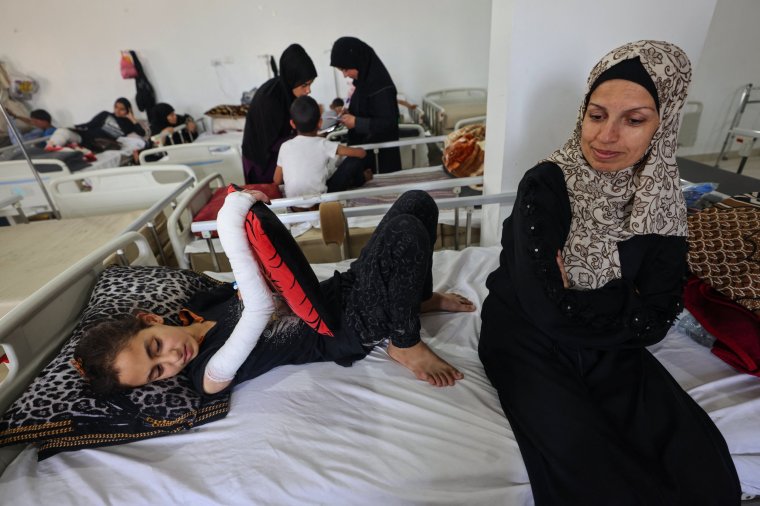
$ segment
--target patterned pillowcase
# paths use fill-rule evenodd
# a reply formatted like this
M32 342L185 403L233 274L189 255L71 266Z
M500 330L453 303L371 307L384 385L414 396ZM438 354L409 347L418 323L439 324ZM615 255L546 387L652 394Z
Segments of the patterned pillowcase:
M139 307L163 316L170 324L179 324L177 313L194 293L217 286L218 282L192 271L161 267L131 267L111 266L101 273L79 323L59 353L31 384L26 391L6 412L0 420L0 446L22 443L37 443L39 447L38 458L43 459L62 451L111 445L177 432L224 417L229 410L229 395L203 397L193 390L189 379L182 375L111 396L100 396L93 393L71 362L78 342L84 330L95 322L112 315L130 312Z

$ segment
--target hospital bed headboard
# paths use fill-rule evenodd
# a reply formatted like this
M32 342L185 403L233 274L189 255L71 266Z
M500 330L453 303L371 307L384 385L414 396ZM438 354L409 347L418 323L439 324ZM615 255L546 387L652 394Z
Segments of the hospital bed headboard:
M214 142L196 142L189 144L185 144L148 149L140 153L140 165L163 164L183 164L189 166L200 180L211 174L219 173L226 183L232 183L244 185L245 181L242 162L242 151L239 143L235 141L228 141L222 142L216 141ZM159 155L160 159L154 160Z
M142 209L146 209L172 192L178 184L189 178L196 179L194 171L185 165L160 165L102 169L61 177L53 180L49 183L51 196L58 207L63 218L68 218L116 213ZM89 187L88 191L81 190L85 184Z
M12 160L10 161L0 162L0 198L17 195L23 197L22 208L25 214L29 216L43 212L50 211L50 207L41 189L26 160ZM70 175L70 170L64 162L54 159L32 159L33 163L44 183L49 187L49 182L57 178Z

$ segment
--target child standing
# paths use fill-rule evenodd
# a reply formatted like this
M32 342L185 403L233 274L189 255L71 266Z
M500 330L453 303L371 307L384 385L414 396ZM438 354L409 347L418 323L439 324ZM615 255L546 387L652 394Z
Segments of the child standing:
M280 150L273 180L274 184L284 184L286 197L294 197L340 191L361 186L372 177L372 171L366 167L362 160L367 154L363 148L352 148L318 136L318 131L322 123L318 103L308 95L295 99L290 109L291 125L299 132L296 137L282 144ZM338 157L346 157L342 162Z

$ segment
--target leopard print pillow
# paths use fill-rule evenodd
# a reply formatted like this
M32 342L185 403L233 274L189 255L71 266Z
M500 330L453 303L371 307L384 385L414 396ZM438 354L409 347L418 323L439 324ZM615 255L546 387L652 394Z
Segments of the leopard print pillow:
M40 460L62 451L115 444L181 431L225 416L229 408L229 394L210 398L202 397L193 390L190 381L183 374L117 395L99 396L93 393L71 362L77 344L84 330L103 318L141 308L163 316L170 324L179 324L177 313L194 293L217 286L218 282L192 271L161 267L133 267L111 266L102 273L95 286L80 322L60 352L30 385L26 391L6 412L0 420L0 446L21 443L38 443Z

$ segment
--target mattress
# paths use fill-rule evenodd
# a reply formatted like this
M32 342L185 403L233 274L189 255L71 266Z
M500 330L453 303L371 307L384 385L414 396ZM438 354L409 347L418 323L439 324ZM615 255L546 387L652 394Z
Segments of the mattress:
M462 370L466 377L454 387L437 389L415 379L408 371L391 360L383 348L377 348L364 360L347 369L328 363L281 367L235 388L230 412L226 418L180 434L113 447L63 453L38 463L33 448L25 449L0 478L0 496L14 499L17 504L280 504L529 505L533 503L527 475L516 441L477 356L479 314L426 314L422 319L423 333L431 347ZM726 437L746 493L760 493L760 439L756 435L760 420L760 383L756 378L739 374L674 328L653 351L688 392L706 409ZM472 299L480 307L486 295L485 277L497 266L499 247L435 252L434 275L436 290L454 290ZM347 268L346 262L314 266L319 277L331 276L334 268Z
M1 317L46 283L88 254L120 234L145 211L139 210L125 213L72 219L36 221L21 225L0 228L0 313Z

